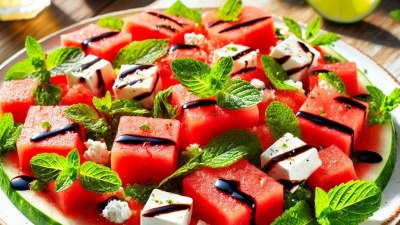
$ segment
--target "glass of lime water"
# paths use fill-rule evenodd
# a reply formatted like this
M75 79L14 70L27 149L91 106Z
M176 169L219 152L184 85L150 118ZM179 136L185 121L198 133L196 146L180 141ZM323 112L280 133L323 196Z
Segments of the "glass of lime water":
M50 5L51 1L52 0L0 0L0 20L7 21L5 20L10 20L29 19L34 17L45 8Z

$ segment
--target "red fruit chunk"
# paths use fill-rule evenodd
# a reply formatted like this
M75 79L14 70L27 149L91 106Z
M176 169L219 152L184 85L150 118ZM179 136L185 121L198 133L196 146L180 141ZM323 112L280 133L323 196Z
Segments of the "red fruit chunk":
M215 182L220 178L228 180L233 180L239 182L239 190L253 197L256 203L256 211L255 218L256 224L261 225L271 224L274 219L282 214L283 210L283 186L243 159L238 162L228 167L219 169L203 168L184 178L183 183L183 195L193 198L194 205L193 208L193 216L199 218L212 225L222 224L227 225L238 225L236 224L251 225L251 211L250 207L227 194L220 191L215 187Z
M206 12L203 16L203 21L211 45L215 48L220 48L227 44L232 43L248 46L255 49L259 49L261 54L268 54L271 47L276 45L277 41L274 28L274 22L271 16L262 9L250 6L243 6L238 22L222 22L215 11Z
M312 188L321 187L324 191L328 191L332 188L342 183L346 183L351 180L358 180L352 161L348 156L343 153L343 151L334 145L332 145L318 152L319 157L322 161L322 165L309 177L307 181Z
M93 106L93 101L92 101L94 97L93 93L83 84L77 84L70 88L66 94L62 99L60 105L71 105L81 103L87 104L91 106Z
M144 184L148 182L159 182L166 177L173 173L176 169L179 151L178 150L180 124L178 120L160 119L141 117L122 117L118 128L117 139L123 135L133 135L143 137L161 138L173 141L176 144L161 144L151 145L147 142L138 144L130 144L115 142L111 152L111 169L118 173L124 185L128 184L139 183ZM140 127L145 124L150 129L141 129Z
M56 153L65 157L72 149L77 148L81 156L85 148L82 141L85 140L85 135L82 127L78 132L74 131L70 131L50 137L40 141L35 142L31 141L32 137L47 130L42 126L43 122L49 122L51 126L50 130L60 129L75 122L63 117L63 112L66 107L62 106L32 106L29 110L23 128L21 135L17 142L17 150L21 169L27 173L31 173L30 164L31 157L41 153Z
M294 91L288 90L276 90L275 95L275 100L286 104L287 105L292 109L294 113L298 112L300 108L307 99L307 97L304 92L303 92L299 90Z
M37 87L37 82L32 79L23 79L25 80L5 81L3 82L0 88L0 115L7 113L13 113L14 121L18 123L24 123L29 107L35 104L33 94L33 90Z
M116 31L105 28L103 28L93 24L89 25L71 33L61 35L61 44L64 46L74 46L80 48L84 50L86 55L91 54L107 60L112 61L117 54L119 50L131 42L131 34L123 32L111 33ZM108 37L102 38L99 40L95 40L91 42L86 46L83 44L85 40L89 40L91 38L98 37L109 33Z
M258 137L261 143L262 149L264 151L268 149L275 141L268 127L264 122L263 124L257 125L249 129L247 129Z
M180 43L184 43L184 33L190 33L195 31L195 22L191 20L184 18L171 15L166 15L159 11L144 11L146 12L138 13L125 19L123 30L125 32L132 34L132 40L137 41L148 39L169 39L172 44Z

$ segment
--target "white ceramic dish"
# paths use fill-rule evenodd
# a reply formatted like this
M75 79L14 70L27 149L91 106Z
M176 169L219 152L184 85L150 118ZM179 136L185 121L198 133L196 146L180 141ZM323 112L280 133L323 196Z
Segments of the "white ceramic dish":
M366 75L369 80L376 86L388 94L395 88L400 86L400 84L397 80L381 67L369 58L356 49L342 41L338 41L332 48L348 60L356 62L359 70L364 71L368 71ZM379 224L396 224L400 219L400 194L398 186L400 182L400 163L397 163L390 181L383 193L382 204L380 209L367 221L362 224L366 225ZM4 223L8 225L12 225L33 224L20 213L8 199L2 190L0 192L0 224ZM60 46L60 35L80 28L100 18L96 17L81 22L57 32L42 39L41 43L46 51L50 50L56 47ZM26 57L25 50L23 49L10 58L0 66L0 80L2 80L6 72L10 66ZM114 16L123 17L130 14L144 10L146 8L137 8L111 13L103 16ZM397 133L398 139L400 136L400 110L399 108L393 112L393 119ZM166 5L159 2L150 7L162 8ZM222 1L218 0L209 6L214 7ZM282 24L281 20L276 20L277 25ZM400 153L397 156L397 162L400 162ZM199 4L193 4L189 3L188 5L199 6ZM396 150L400 150L399 145Z

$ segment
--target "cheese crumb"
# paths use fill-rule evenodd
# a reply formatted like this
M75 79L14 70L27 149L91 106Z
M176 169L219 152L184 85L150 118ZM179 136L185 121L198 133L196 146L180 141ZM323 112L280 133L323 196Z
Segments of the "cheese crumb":
M190 45L197 45L197 46L206 44L207 41L204 35L202 34L197 34L193 32L192 33L188 33L184 34L184 36L185 44Z
M127 202L114 199L110 201L102 212L102 216L106 218L110 221L116 223L123 223L127 220L132 216L132 213Z
M252 79L250 83L258 89L260 90L264 90L266 87L265 83L262 81L258 79Z
M304 93L305 92L303 88L303 85L301 81L296 81L289 79L290 80L285 80L284 83L288 85L292 86L296 88L300 91Z
M202 150L199 145L200 144L195 143L197 144L190 144L190 145L186 147L186 151L190 152L193 151L202 151Z
M104 165L108 165L110 162L110 151L107 150L107 147L105 143L98 141L94 141L90 139L85 143L85 145L88 149L85 151L83 156L86 160L94 162L100 164Z

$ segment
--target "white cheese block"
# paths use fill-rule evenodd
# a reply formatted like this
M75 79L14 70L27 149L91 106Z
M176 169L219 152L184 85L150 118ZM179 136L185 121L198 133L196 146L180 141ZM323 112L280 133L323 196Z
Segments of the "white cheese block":
M85 151L83 156L86 160L94 162L100 164L105 165L109 165L110 163L110 154L111 152L107 150L107 146L104 142L96 141L89 139L85 144L85 145L88 149Z
M312 68L315 67L318 61L321 56L319 52L314 48L293 35L291 35L286 39L279 43L274 47L272 49L270 55L276 59L282 66L292 80L299 81L303 79L307 76L307 71Z
M187 197L163 191L158 189L154 189L144 207L141 213L141 225L186 225L190 224L192 209L193 202L192 198Z
M196 45L198 46L203 45L207 43L207 40L203 34L197 34L193 32L191 33L185 33L184 36L185 44L188 45Z
M114 94L117 99L133 99L141 102L145 108L153 108L153 102L157 92L161 90L162 86L161 80L158 71L158 65L122 65L119 73L113 87Z
M314 171L320 167L322 163L318 155L317 149L307 145L303 141L289 133L287 133L279 139L261 155L261 166L267 174L277 180L296 181L302 181L307 179ZM303 151L298 150L303 147ZM288 153L293 153L290 157ZM281 156L286 155L286 158Z
M117 200L113 200L109 201L107 205L102 212L102 216L106 218L110 221L116 223L122 224L132 216L132 212L129 207L128 203L125 201Z
M257 51L252 49L249 47L241 45L233 44L231 43L219 49L214 50L213 55L213 63L217 62L220 58L227 57L231 56L234 60L232 74L236 74L240 73L246 69L251 68L255 68L257 65Z
M114 71L110 62L93 55L87 55L83 60L80 68L73 71L67 72L66 75L67 81L70 88L77 83L81 83L85 84L92 93L97 96L103 96L105 93L107 84L112 84L115 78Z

